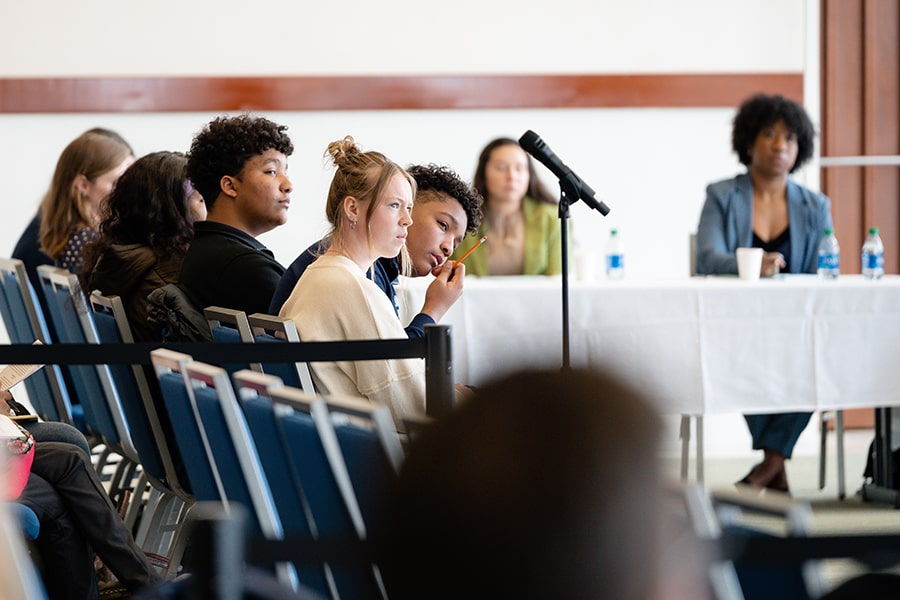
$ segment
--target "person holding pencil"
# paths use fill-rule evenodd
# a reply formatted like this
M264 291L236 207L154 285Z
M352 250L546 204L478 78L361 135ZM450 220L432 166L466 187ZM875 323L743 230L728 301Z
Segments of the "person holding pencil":
M451 277L454 263L447 259L466 236L474 234L482 220L482 196L448 167L430 164L409 166L407 170L415 180L417 187L412 213L413 223L407 228L406 255L378 258L367 274L389 298L398 315L399 311L395 290L400 272L406 270L411 277L435 276L435 280L429 285L423 307L405 328L407 334L411 339L423 337L425 325L438 322L460 296L464 282L462 277ZM331 244L327 237L314 243L297 257L281 278L272 299L269 310L271 314L278 314L304 272Z
M562 273L561 256L561 233L558 212L558 202L537 177L531 160L515 139L497 138L489 143L481 152L474 178L474 187L483 195L485 218L475 235L463 241L451 258L457 260L486 236L489 241L486 249L482 249L466 259L468 274L478 276L501 275L558 275Z
M326 213L332 226L327 249L305 270L279 314L295 321L300 338L306 341L331 341L403 338L407 336L388 297L366 274L380 258L393 258L405 252L400 264L410 271L413 263L405 249L417 187L415 179L405 170L378 151L362 151L351 136L328 144L327 153L336 169L327 198ZM419 359L393 359L360 361L316 362L309 364L319 391L364 399L390 406L397 428L403 430L403 418L425 414L425 363ZM449 283L462 282L466 266L444 263L439 274Z

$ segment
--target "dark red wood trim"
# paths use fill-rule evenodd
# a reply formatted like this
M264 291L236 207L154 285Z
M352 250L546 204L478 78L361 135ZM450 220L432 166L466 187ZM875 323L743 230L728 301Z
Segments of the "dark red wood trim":
M803 77L801 73L739 73L733 74L544 75L396 76L178 77L0 78L0 113L173 112L360 110L427 109L591 108L600 107L733 107L750 94L757 92L779 93L799 101L803 99Z
M864 0L863 7L864 20L863 45L864 69L863 96L864 150L866 154L897 154L900 150L900 69L900 54L897 49L900 38L900 3L881 0ZM900 189L900 166L865 167L863 178L866 217L869 224L878 226L885 248L885 272L897 273L900 268L900 211L897 200Z

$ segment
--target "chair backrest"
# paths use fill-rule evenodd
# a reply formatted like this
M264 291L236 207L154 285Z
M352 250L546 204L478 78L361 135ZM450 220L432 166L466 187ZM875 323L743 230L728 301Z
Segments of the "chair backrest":
M250 326L245 312L238 310L215 306L203 308L203 313L208 325L213 342L238 343L252 341ZM248 368L258 371L262 370L258 363L249 364L225 364L221 365L229 374L233 374L237 371Z
M205 431L200 425L200 417L194 402L193 393L183 374L184 367L192 361L191 356L162 348L151 351L151 359L160 387L161 396L168 419L173 428L175 441L183 463L190 490L197 501L223 502L226 497L219 474L209 457L211 453Z
M268 390L283 386L281 380L277 377L245 369L234 374L233 378L238 398L259 456L265 457L263 467L279 512L286 535L315 536L315 525L311 518L310 510L291 468L276 422L276 418L273 406Z
M808 503L794 500L788 496L755 497L733 490L715 490L710 497L724 535L743 540L754 538L770 538L774 541L786 537L805 537L809 535L812 510ZM786 561L780 564L759 564L743 561L737 558L734 565L745 600L817 598L825 592L820 561ZM768 527L761 523L760 516L771 520Z
M121 402L109 369L108 365L68 365L68 369L79 400L84 407L87 425L100 436L107 445L135 463L140 461L130 436ZM59 343L100 343L91 310L81 290L77 276L63 269L43 264L37 270L51 315L51 320Z
M689 541L694 542L698 540L709 543L718 544L721 538L721 527L707 490L699 483L674 482L669 484L669 492L664 499L672 505L668 510L668 516L684 528L690 530L694 537ZM698 559L704 562L696 570L708 573L709 582L714 598L742 600L743 595L738 577L733 563L715 556L705 556ZM699 552L689 551L687 555L697 560Z
M275 410L276 420L291 466L307 497L320 536L354 536L365 540L366 530L362 516L326 404L321 398L290 387L270 388L269 393L273 402L283 408Z
M11 343L20 344L29 344L39 339L42 343L51 343L48 327L23 263L16 259L0 259L0 313ZM24 383L29 401L44 421L59 421L75 425L84 432L85 428L82 408L72 406L59 365L49 365L27 378Z
M237 342L244 341L250 334L250 327L245 312L238 310L215 306L210 306L202 310L209 326L213 341L220 342Z
M300 338L293 320L283 317L274 316L262 313L254 313L247 317L251 332L251 340L257 343L282 342L299 342ZM308 364L304 362L296 362L294 363L266 363L261 366L263 372L275 375L281 378L285 385L299 388L308 393L317 393Z
M730 538L736 548L744 547L752 538L769 538L773 541L785 536L806 536L811 511L808 504L785 498L751 496L737 491L717 490L710 495L699 483L680 486L687 516L698 538L721 544L725 537ZM768 598L800 599L820 596L822 588L818 564L810 560L803 566L800 560L763 564L741 561L740 556L732 557L711 556L709 572L711 585L717 598L743 598L749 600Z
M404 456L402 445L389 409L385 406L355 399L326 396L325 401L331 415L334 431L342 453L369 536L378 536L385 533L387 506L387 493L399 474Z
M366 539L367 535L365 524L328 410L324 400L292 387L276 387L268 390L272 400L276 404L275 413L281 440L285 447L294 476L300 483L316 526L319 538L337 540ZM387 596L377 568L350 564L329 564L339 596L350 598L374 598Z
M227 372L220 367L194 361L185 365L184 374L191 386L200 421L212 451L210 457L221 477L226 501L243 504L247 510L254 533L261 534L270 539L280 539L283 535L281 524L267 480L264 474L243 413L239 406Z
M237 395L258 454L262 459L262 466L280 517L285 536L303 539L316 539L317 529L301 485L293 471L281 437L269 391L282 386L281 380L277 377L249 370L242 370L232 375ZM330 570L324 565L305 564L296 566L300 582L326 596L331 597L337 596Z
M259 313L248 315L242 311L215 306L204 308L204 314L214 341L230 343L237 342L253 343L294 342L300 341L294 322L290 319ZM268 373L279 377L285 385L299 388L312 394L316 391L309 367L304 361L295 363L253 363L242 365L233 364L221 365L232 375L239 370L248 368L255 371Z
M170 442L172 438L171 426L165 416L159 413L159 391L155 379L148 379L144 365L132 365L116 364L108 367L116 386L132 439L144 471L153 485L162 491L173 493L185 500L192 499L184 483L180 481L176 465L181 459L177 451ZM132 331L120 296L105 296L96 290L89 297L99 341L103 343L133 343Z
M183 374L193 395L195 405L200 418L200 427L205 433L208 443L209 458L220 475L226 508L232 503L237 503L245 507L252 535L261 535L267 539L283 539L284 535L279 515L244 415L238 404L228 373L220 367L194 361L184 365ZM259 566L274 567L280 580L291 587L296 587L296 572L292 565L286 563L264 564Z

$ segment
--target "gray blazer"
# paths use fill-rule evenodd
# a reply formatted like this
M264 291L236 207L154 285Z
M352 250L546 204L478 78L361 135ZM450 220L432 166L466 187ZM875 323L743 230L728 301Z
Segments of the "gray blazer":
M751 177L747 173L711 184L707 188L707 197L701 213L697 234L697 274L737 274L735 249L739 247L751 247L753 238L752 221L753 187ZM825 229L832 227L831 206L830 199L823 194L815 192L795 183L789 179L787 183L787 197L791 252L789 268L791 273L814 273L817 268L817 247Z

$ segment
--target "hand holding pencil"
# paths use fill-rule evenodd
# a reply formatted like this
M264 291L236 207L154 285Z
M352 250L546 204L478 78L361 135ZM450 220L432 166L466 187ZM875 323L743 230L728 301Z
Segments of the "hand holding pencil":
M446 260L440 267L436 267L432 273L435 277L428 287L421 313L431 316L436 323L440 321L445 313L449 310L462 294L465 277L465 266L461 265L465 258L486 241L486 237L482 237L474 246L467 251L456 261Z

